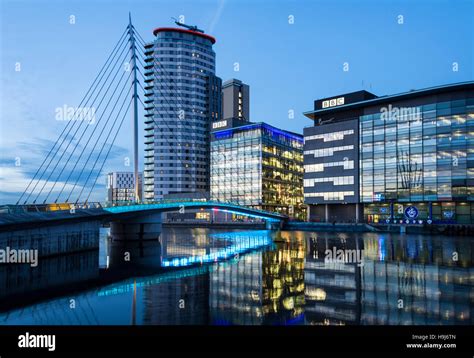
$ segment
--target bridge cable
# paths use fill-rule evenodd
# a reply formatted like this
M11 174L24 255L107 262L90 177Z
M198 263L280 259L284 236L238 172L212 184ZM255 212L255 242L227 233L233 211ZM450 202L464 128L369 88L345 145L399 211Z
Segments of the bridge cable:
M36 201L39 197L43 191L46 185L56 169L67 150L84 122L85 121L80 121L79 125L72 136L73 138L69 142L48 177L44 183L40 191L36 196L33 203L36 203ZM99 104L96 108L99 108L106 96L119 71L117 71L112 81L108 86L106 91L102 97ZM110 72L101 87L99 91L95 97L92 104L94 104L98 97L108 80L110 76L113 72ZM115 67L120 57L118 57L113 66ZM123 54L123 49L122 52L120 56ZM125 45L124 49L125 51L126 47Z
M32 192L29 195L27 199L33 194L36 187L43 177L49 167L53 161L55 156L57 155L59 151L67 137L67 136L61 141L61 143L52 157L34 187ZM96 95L91 105L93 105L101 92L106 82L104 82L99 90ZM71 139L68 143L65 152L69 146L74 138L74 137L81 125L82 121ZM40 193L36 197L33 203L35 203L47 183L49 178L45 182ZM71 119L72 125L67 135L68 135L75 125L74 116ZM111 61L108 65L106 70L102 76L100 82L109 69L112 62ZM92 94L87 100L85 104L88 104ZM111 73L108 74L106 81L107 81ZM62 158L61 157L56 165L57 166ZM53 172L51 172L49 177L53 174L54 170L53 168Z
M128 106L126 111L125 111L120 124L117 130L104 159L100 168L97 173L97 175L91 188L86 199L86 203L87 203L92 192L95 186L104 166L107 159L114 144L118 134L123 124L127 114L133 101L133 99L131 99ZM101 150L101 152L106 143L104 141L104 145Z
M86 165L89 161L91 157L94 153L96 147L99 142L99 138L101 138L104 131L107 126L110 119L119 101L126 86L123 86L123 87L115 102L114 107L110 113L107 119L105 124L100 133L99 136L95 142L93 147L88 156L86 160L86 163L82 168L80 173L76 179L72 188L71 189L69 194L65 202L69 202L69 200L75 189L86 167ZM128 92L124 98L125 101L126 97L130 94L130 90L129 88ZM132 73L131 71L129 75L127 78L127 83ZM110 129L111 130L112 129L115 123L116 119L115 117L114 123Z
M55 201L55 203L57 202L69 180L72 174L76 168L79 163L82 156L87 149L86 149L89 143L93 137L96 130L100 127L98 125L105 114L107 109L115 94L121 83L126 72L124 71L106 105L106 106L97 121L97 124L92 131L83 147L83 148L80 154L62 187L62 188ZM77 142L75 147L68 158L67 162L69 162L79 143L87 130L87 126L86 128ZM97 138L96 145L108 123L113 112L113 108L110 113L102 130ZM56 184L63 172L66 167L66 164L62 169L55 182ZM45 200L49 197L55 185L53 185ZM122 87L122 91L119 95L120 98L123 90L126 86L125 85ZM131 75L131 71L126 81L127 82ZM92 150L93 151L95 147L95 144ZM88 161L86 159L86 164Z
M72 121L68 121L66 125L55 142L53 146L49 151L45 158L44 158L40 167L38 168L33 177L29 182L26 188L21 195L16 204L17 205L20 203L23 196L27 193L29 188L33 182L47 160L53 151L62 136L69 126ZM93 88L92 94L98 86L94 86L97 80L101 75L102 72L107 65L108 61L116 50L118 45L120 44L123 38L127 31L125 30L109 56L109 57L102 67L98 74L95 78L85 95L81 101L78 107L79 108L83 102L87 97L92 88ZM28 201L26 200L24 204Z
M110 135L112 132L110 131L107 135L107 136L104 142L96 159L95 160L94 164L90 171L84 184L82 187L77 200L76 199L75 204L77 204L92 174L99 159L106 144L108 139L109 139ZM121 106L118 112L120 114L126 101L124 101ZM130 86L129 92L130 92L133 86Z

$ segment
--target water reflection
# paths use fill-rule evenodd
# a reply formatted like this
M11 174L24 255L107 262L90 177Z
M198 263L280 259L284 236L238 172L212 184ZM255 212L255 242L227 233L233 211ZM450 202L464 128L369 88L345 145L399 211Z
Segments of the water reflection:
M240 325L271 324L288 324L303 321L304 303L304 264L305 248L304 239L300 237L289 239L287 234L281 235L288 240L277 244L273 250L255 253L244 257L233 265L220 265L211 275L210 295L209 299L211 311L210 315L212 324L236 324Z
M305 268L305 303L306 323L314 325L337 325L360 324L361 300L361 265L357 262L348 263L340 262L326 262L326 250L363 250L364 240L359 240L358 236L345 234L330 235L326 234L312 234L308 240Z
M136 243L112 243L102 233L99 259L97 251L82 253L82 257L52 259L35 278L37 287L69 286L69 292L58 291L55 298L38 297L42 302L11 310L9 305L0 306L4 311L0 316L0 324L147 324L280 325L284 324L339 325L472 324L474 303L473 240L465 237L404 236L372 233L327 233L250 231L214 231L206 229L167 229L163 231L159 241ZM0 269L0 281L5 303L27 292L28 273L14 271L4 264ZM361 252L362 262L327 261L327 251ZM131 261L123 261L126 252L131 253ZM71 299L75 301L75 308L71 308Z

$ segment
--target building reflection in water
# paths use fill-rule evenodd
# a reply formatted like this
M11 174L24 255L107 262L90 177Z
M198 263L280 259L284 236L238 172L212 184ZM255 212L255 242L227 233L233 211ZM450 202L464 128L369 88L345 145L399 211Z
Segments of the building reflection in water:
M322 324L341 325L350 324L373 325L433 325L472 324L474 303L474 271L472 267L473 242L465 238L452 238L379 234L364 234L362 239L356 239L361 235L351 234L313 233L308 240L305 268L305 316L307 324ZM362 264L325 262L325 250L334 248L346 250L363 249L363 257Z
M159 285L148 286L143 289L143 305L144 311L143 324L160 325L200 325L207 324L209 313L209 306L208 302L209 294L209 273L202 274L183 278L179 280L172 280L164 282Z
M180 280L169 280L156 285L145 286L143 290L143 307L144 311L143 324L170 325L186 325L207 324L209 312L208 298L209 294L209 273L205 273L181 278ZM161 259L170 260L177 258L202 256L208 254L221 244L210 239L208 229L174 229L170 228L162 232L160 240L162 249Z
M103 236L100 247L101 262L99 271L99 250L45 259L35 269L19 265L0 265L0 299L21 308L0 305L0 324L147 324L170 325L209 324L220 325L266 325L289 324L332 325L431 325L474 324L474 241L465 237L440 237L370 233L335 233L247 231L219 232L203 229L165 229L157 247L113 244ZM362 263L325 262L326 250L362 250ZM227 252L229 258L200 266L200 258ZM184 263L183 267L154 267L161 261ZM123 262L123 250L130 250L133 265ZM111 272L127 273L126 279L110 280ZM32 297L32 302L18 302L18 297ZM76 301L76 309L70 309L70 298ZM48 291L48 297L39 294ZM89 282L95 282L93 289Z
M365 239L365 257L362 275L362 285L363 293L361 302L362 308L361 323L381 325L432 325L473 324L474 302L474 292L473 288L474 278L472 241L466 238L454 239L450 238L404 237L392 238L386 235L372 234Z
M238 262L232 265L221 265L211 273L210 294L211 324L220 324L254 325L269 324L287 324L296 323L303 319L304 303L304 241L303 237L290 239L288 235L284 233L276 239L283 239L283 242L279 242L273 250L268 250L243 256Z
M307 324L316 325L336 325L359 324L360 320L360 299L361 293L360 264L356 262L345 263L341 262L333 262L325 260L326 256L326 250L360 250L359 240L347 234L321 233L312 233L307 239L307 251L305 266L305 318Z
M213 307L216 289L219 297L230 293L220 287L230 287L236 284L246 286L248 282L246 272L252 275L256 272L252 263L253 256L261 256L261 253L242 256L243 261L236 264L217 263L217 258L226 255L233 258L231 263L238 262L239 254L250 250L268 246L272 242L268 231L256 231L212 233L204 229L193 229L191 233L185 229L168 230L162 238L162 259L165 267L178 265L187 266L201 262L207 262L216 260L216 264L209 268L209 273L202 274L166 282L159 285L144 287L144 324L207 324L209 319L209 306ZM240 302L234 309L237 313L242 306L246 309L247 305L243 304L242 293L234 288L232 292L232 302ZM260 290L262 280L259 280L255 290ZM219 280L219 276L225 284L221 286ZM239 269L244 267L244 273Z

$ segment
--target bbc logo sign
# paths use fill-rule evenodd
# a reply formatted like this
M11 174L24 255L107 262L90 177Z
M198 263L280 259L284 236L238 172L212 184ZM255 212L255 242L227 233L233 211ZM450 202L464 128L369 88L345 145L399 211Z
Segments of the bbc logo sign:
M322 102L322 108L327 108L342 105L344 104L344 97L340 97L338 98L337 98L326 100Z

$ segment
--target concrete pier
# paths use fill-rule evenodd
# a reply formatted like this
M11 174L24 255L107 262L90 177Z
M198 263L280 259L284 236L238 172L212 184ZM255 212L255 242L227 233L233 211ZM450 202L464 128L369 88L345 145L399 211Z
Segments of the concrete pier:
M162 228L162 213L156 213L154 214L142 215L138 217L124 219L117 221L112 221L110 225L111 228L110 233L112 240L116 241L139 240L157 240L161 234Z
M265 223L266 230L281 230L283 227L283 221L273 221L267 220Z

